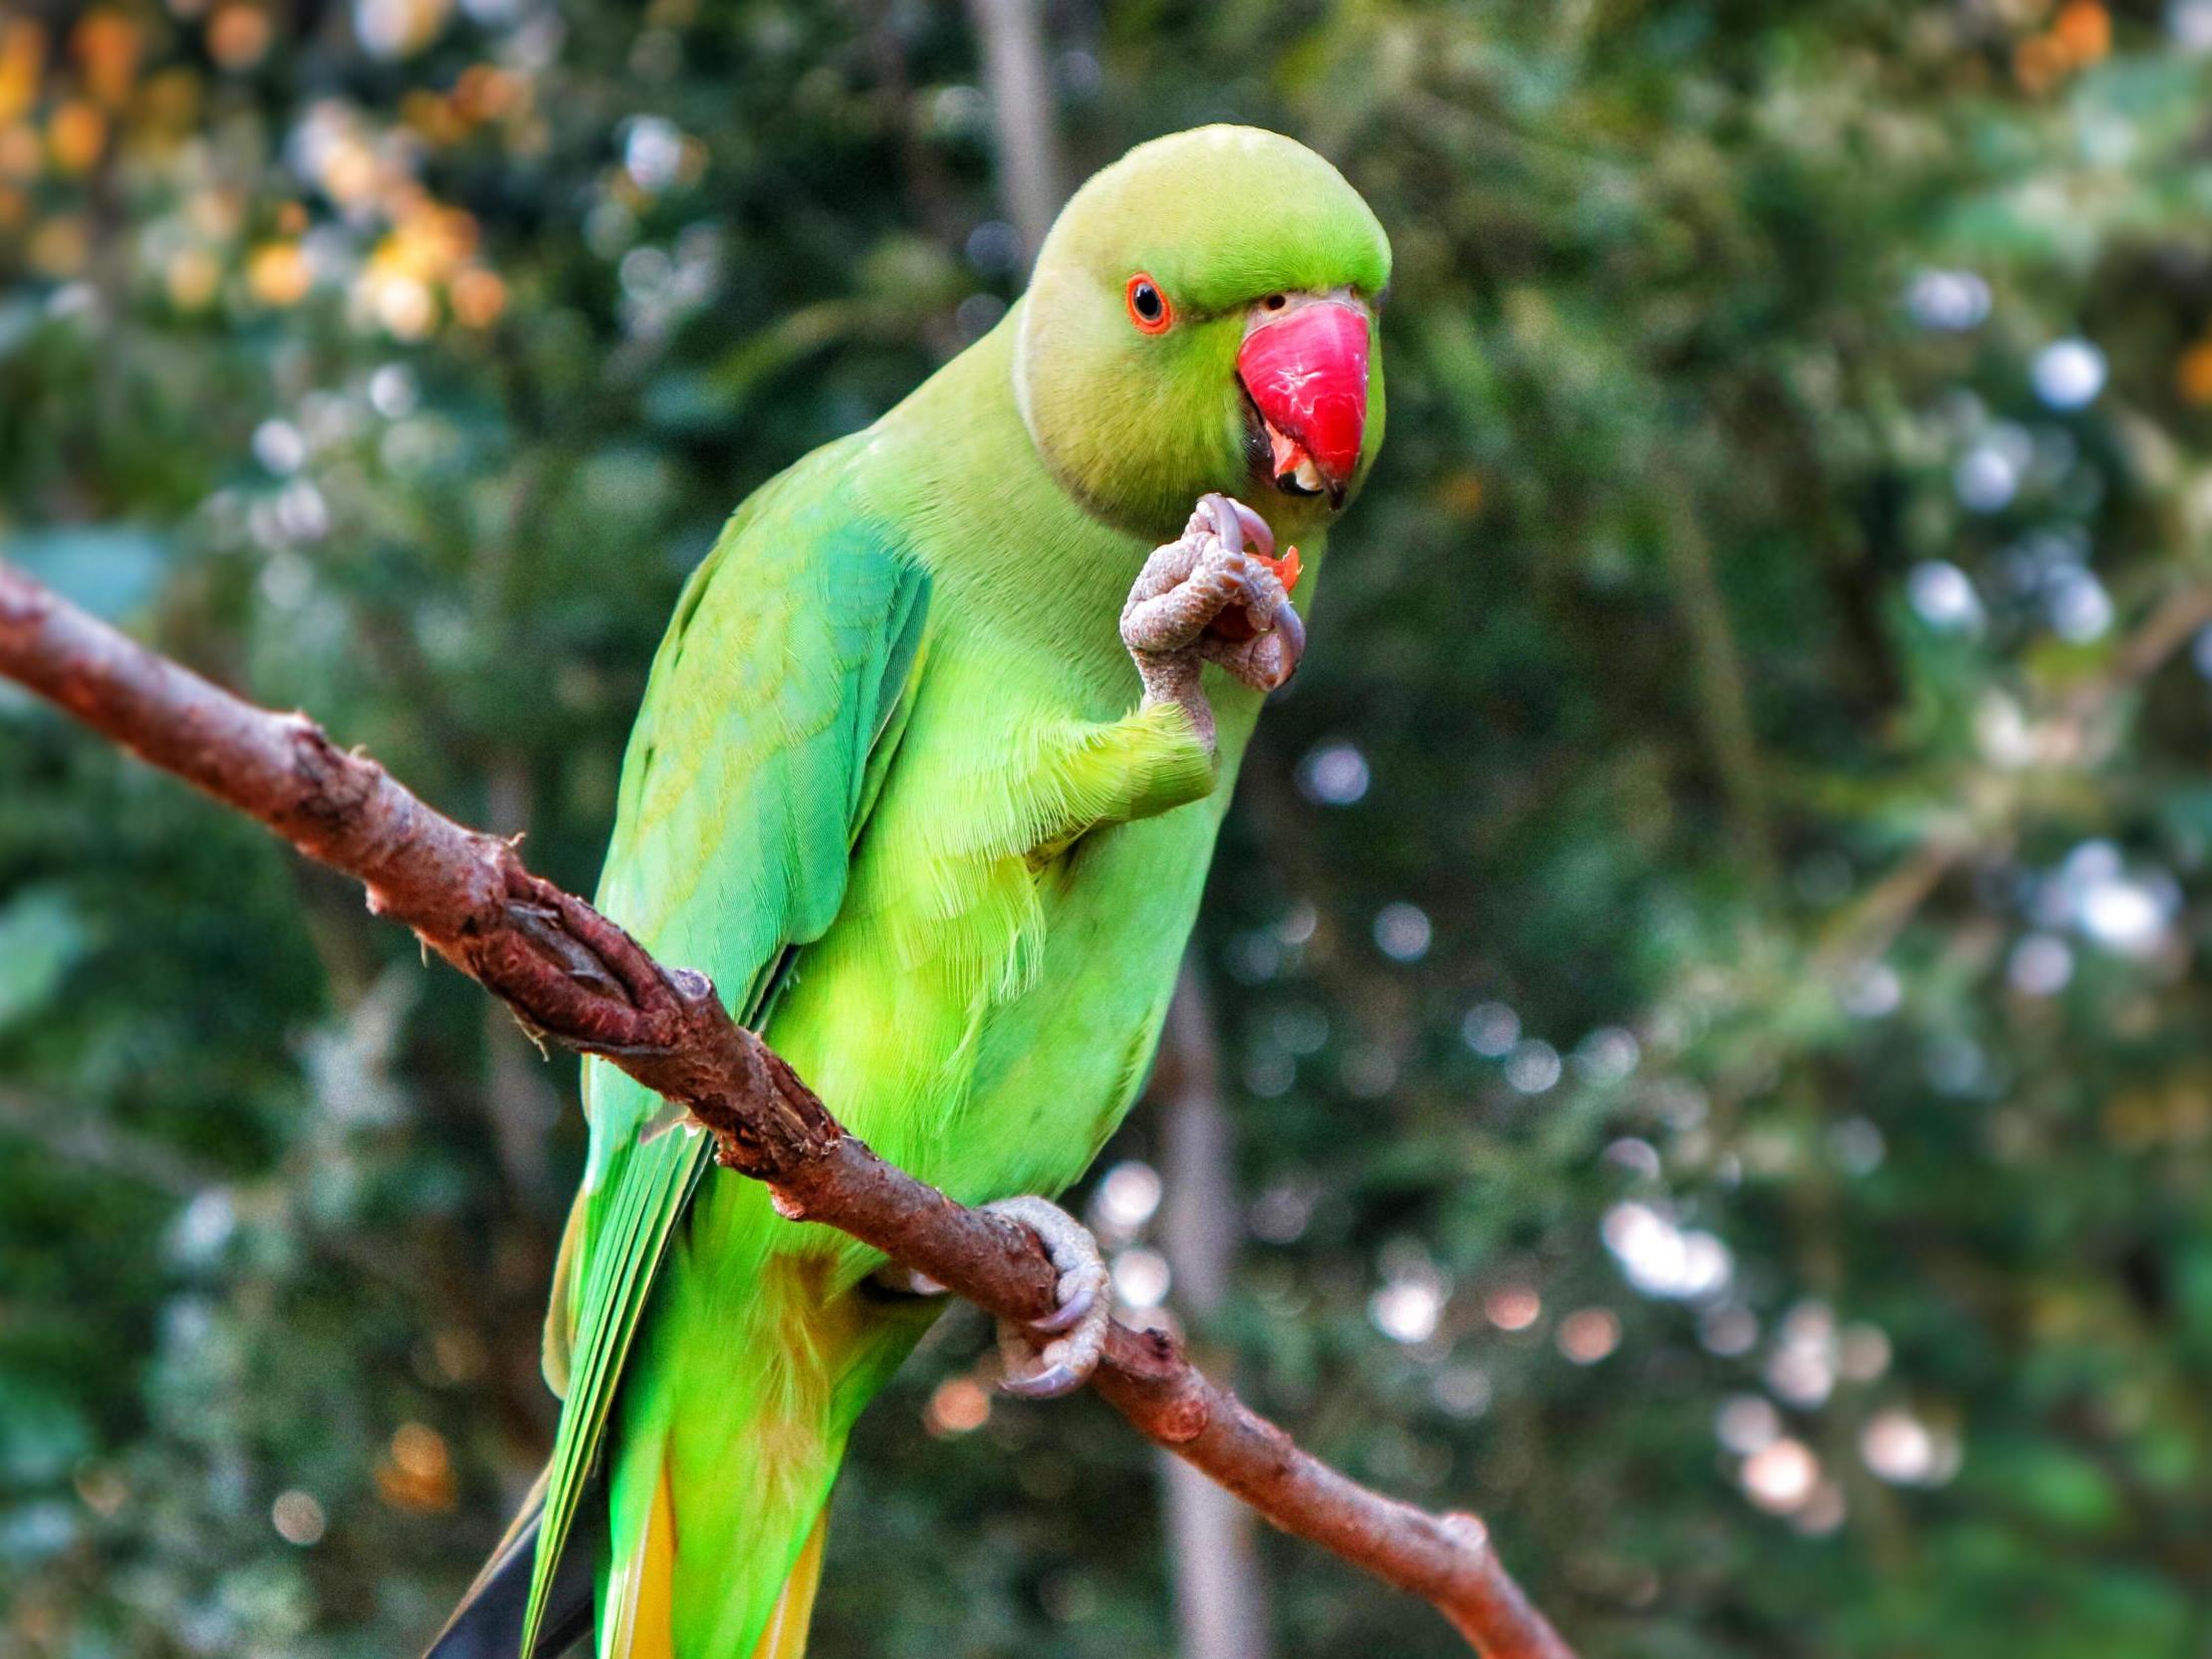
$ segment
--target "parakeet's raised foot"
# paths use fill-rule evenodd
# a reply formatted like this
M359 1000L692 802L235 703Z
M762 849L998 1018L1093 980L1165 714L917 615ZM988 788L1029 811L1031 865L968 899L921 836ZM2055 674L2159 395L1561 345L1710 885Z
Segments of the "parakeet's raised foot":
M1131 589L1120 619L1121 637L1137 667L1147 705L1180 704L1210 744L1215 720L1202 688L1201 663L1213 660L1246 685L1266 693L1282 686L1295 671L1305 643L1305 631L1274 559L1274 534L1252 508L1216 492L1199 499L1182 536L1152 552Z
M1001 1384L1008 1392L1030 1399L1054 1398L1080 1387L1098 1366L1110 1320L1109 1275L1095 1239L1078 1221L1057 1206L1039 1197L1016 1197L983 1205L986 1210L1022 1224L1036 1235L1059 1274L1059 1310L1033 1325L1001 1320L997 1336L1007 1369Z

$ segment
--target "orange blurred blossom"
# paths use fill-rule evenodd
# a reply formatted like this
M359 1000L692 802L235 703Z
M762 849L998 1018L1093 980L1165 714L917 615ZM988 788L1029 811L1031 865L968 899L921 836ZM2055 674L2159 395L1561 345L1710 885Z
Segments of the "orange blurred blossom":
M2175 376L2178 393L2185 400L2194 404L2212 404L2212 338L2197 343L2183 352L2176 364Z
M269 16L260 6L241 0L217 8L209 20L206 37L209 54L221 68L234 72L248 70L261 62L270 48L274 31Z
M506 285L497 274L481 266L469 266L454 275L448 290L448 300L455 319L465 327L476 329L488 328L500 317L506 306Z
M108 130L108 118L95 105L85 101L72 101L64 104L54 112L48 126L48 148L55 165L66 173L82 173L91 169L98 161L106 145Z
M305 255L297 243L288 240L263 243L253 251L247 266L248 287L255 300L264 305L281 308L293 306L305 298L312 286L313 275Z
M86 12L71 35L70 49L80 68L86 88L96 101L114 111L125 103L135 78L144 40L137 24L120 12L105 6Z
M41 82L46 48L45 29L27 18L16 18L0 24L0 124L10 123L29 114L36 102Z

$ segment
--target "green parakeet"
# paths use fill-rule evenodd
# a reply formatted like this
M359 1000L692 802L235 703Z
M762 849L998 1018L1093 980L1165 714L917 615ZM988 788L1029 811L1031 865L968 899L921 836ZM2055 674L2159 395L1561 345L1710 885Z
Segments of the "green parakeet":
M815 452L746 500L681 594L630 742L599 904L665 963L696 968L878 1153L967 1203L1062 1191L1078 1177L1129 1107L1154 1050L1232 781L1265 692L1289 676L1305 635L1285 583L1310 595L1329 527L1372 461L1384 420L1374 321L1390 258L1376 218L1333 166L1292 139L1216 125L1143 144L1088 181L1053 226L1027 292L996 327L870 427ZM933 1302L884 1288L881 1258L835 1230L780 1220L758 1183L709 1177L709 1146L619 1070L595 1062L585 1071L591 1149L553 1288L546 1372L565 1400L556 1447L536 1497L433 1651L442 1659L554 1652L591 1628L602 1659L793 1659L804 1651L830 1496L850 1428L934 1315ZM1076 1380L1048 1349L1035 1391Z

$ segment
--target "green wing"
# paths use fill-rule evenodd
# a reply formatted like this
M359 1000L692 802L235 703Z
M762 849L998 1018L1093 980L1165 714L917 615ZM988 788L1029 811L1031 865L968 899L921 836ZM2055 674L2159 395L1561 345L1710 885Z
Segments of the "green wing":
M747 501L687 586L655 662L626 758L600 905L665 963L709 972L736 1018L756 1028L793 951L826 932L844 899L851 852L902 727L927 612L927 576L898 557L895 537L852 508L848 444L813 455ZM702 1136L660 1132L664 1102L608 1065L591 1063L584 1084L592 1147L550 1318L569 1376L547 1487L521 1652L532 1652L553 1576L602 1442L616 1384L671 1233L710 1154Z

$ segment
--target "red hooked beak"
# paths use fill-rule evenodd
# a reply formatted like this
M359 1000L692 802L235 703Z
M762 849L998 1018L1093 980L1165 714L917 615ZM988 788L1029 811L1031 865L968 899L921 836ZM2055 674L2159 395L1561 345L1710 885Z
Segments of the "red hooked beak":
M1270 466L1279 488L1295 494L1329 494L1333 505L1341 505L1360 457L1366 413L1369 363L1368 317L1363 309L1344 299L1310 299L1275 314L1259 313L1239 352L1237 371L1264 423L1271 450Z

